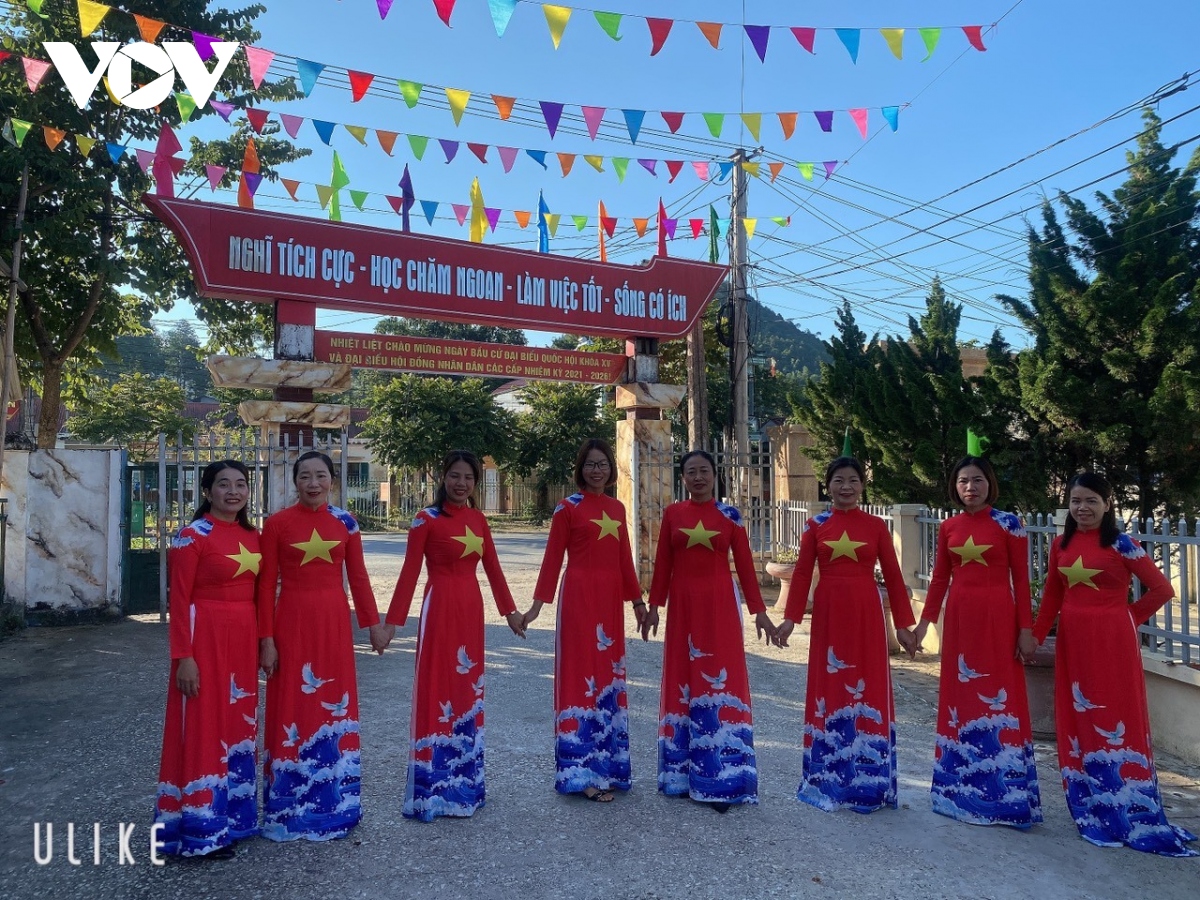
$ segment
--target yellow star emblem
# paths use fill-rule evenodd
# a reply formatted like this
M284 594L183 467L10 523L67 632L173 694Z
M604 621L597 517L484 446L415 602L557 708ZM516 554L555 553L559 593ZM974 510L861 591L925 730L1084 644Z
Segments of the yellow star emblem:
M599 540L606 536L612 536L619 540L619 535L620 521L611 518L605 510L601 518L589 520L601 529L597 538Z
M716 530L707 530L704 526L702 521L698 520L695 526L689 529L685 528L680 528L680 532L688 536L687 549L698 545L702 545L711 550L715 549L711 543L711 539L720 533Z
M1083 566L1081 555L1070 567L1058 567L1058 571L1068 579L1068 587L1073 587L1079 584L1083 584L1094 589L1099 590L1092 580L1092 576L1101 573L1103 569L1093 569Z
M823 543L830 547L833 551L831 561L843 556L847 557L856 562L858 561L857 552L857 548L865 546L867 542L858 542L850 539L847 531L843 531L843 533L839 539L835 541L824 541Z
M465 526L465 535L459 536L454 536L452 539L463 544L464 548L460 558L464 558L472 553L476 553L482 558L484 547L484 542L482 536L476 535L469 526Z
M246 572L250 572L256 575L259 573L260 566L261 554L250 551L239 541L239 552L235 554L228 554L226 557L238 563L238 568L232 577L235 578Z
M330 563L334 562L329 551L341 542L336 540L323 540L318 531L314 528L308 541L292 544L291 546L304 552L304 556L300 564L302 566L316 559L320 559Z
M962 545L958 547L949 547L950 551L959 555L961 560L961 565L964 566L973 561L977 562L985 566L989 565L983 557L984 552L994 545L976 545L972 536L968 536L966 542Z

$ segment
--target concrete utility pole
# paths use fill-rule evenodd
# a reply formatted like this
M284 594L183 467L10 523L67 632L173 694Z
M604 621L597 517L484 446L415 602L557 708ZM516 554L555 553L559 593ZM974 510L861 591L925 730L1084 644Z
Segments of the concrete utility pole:
M749 462L749 388L748 297L746 287L747 261L748 254L744 219L747 208L747 175L741 164L750 157L740 148L733 155L734 164L731 177L731 219L729 233L730 295L732 326L732 366L731 379L732 393L731 414L734 440L732 450L736 462L734 468L739 477L731 478L730 488L734 493L733 500L736 505L745 501L745 492L740 475Z
M4 424L0 432L0 480L2 480L5 448L7 437L7 422L9 393L18 393L19 389L13 380L16 370L14 350L14 339L15 317L18 289L21 285L20 278L20 266L22 251L23 229L28 187L28 164L23 168L21 188L15 222L16 237L14 245L13 258L9 278L8 305L6 309L3 353L3 369L0 375L0 407L3 407Z
M687 388L689 449L701 448L707 449L710 443L704 338L704 324L701 316L687 335Z

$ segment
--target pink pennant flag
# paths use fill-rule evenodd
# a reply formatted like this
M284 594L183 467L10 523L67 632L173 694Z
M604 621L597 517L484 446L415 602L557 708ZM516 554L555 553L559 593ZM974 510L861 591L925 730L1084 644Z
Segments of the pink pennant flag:
M209 101L209 105L218 113L225 122L228 122L231 115L235 108L233 102L219 101L214 99Z
M501 211L499 208L493 208L485 207L484 210L489 226L490 231L494 233L500 217Z
M299 130L303 123L304 117L288 114L280 114L281 120L286 132L295 140L298 136Z
M148 172L155 158L155 154L147 150L137 148L135 152L138 165L143 173Z
M468 205L458 204L451 204L454 213L459 225L462 226L465 222L467 216L470 211L470 207Z
M857 108L848 110L851 117L857 126L861 136L865 139L867 135L868 121L868 110L865 108Z
M790 29L803 48L810 53L814 53L815 28L807 27L794 27Z
M982 26L978 25L962 26L962 29L972 47L980 51L986 51L987 48L984 46L982 36Z
M28 88L31 93L36 92L42 80L51 67L51 63L44 61L26 57L22 57L22 61L26 78Z
M374 78L373 74L350 70L348 73L349 80L352 91L352 102L359 102L366 93L370 86Z
M226 167L213 164L206 164L204 168L211 190L216 190L227 171Z
M156 143L156 147L154 155L158 158L166 158L174 156L182 151L182 147L177 137L174 132L165 121L160 129L160 133Z
M666 160L665 164L670 176L668 183L673 182L682 169L684 163L680 160Z
M260 88L267 72L275 56L273 51L246 45L244 49L252 82L256 90Z
M433 0L436 11L438 16L448 28L450 25L450 19L455 7L456 0Z
M824 161L823 164L826 174L826 181L830 178L834 172L838 164L837 161Z
M691 218L688 220L693 235L693 239L698 239L703 232L705 219L701 218Z
M490 146L486 144L467 142L467 147L482 163L487 164L487 152Z
M503 170L506 174L510 172L515 162L515 160L519 152L519 148L507 147L496 147L501 160Z
M652 40L652 48L650 54L652 56L656 55L662 48L674 24L674 20L662 18L646 18Z
M377 0L377 6L381 21L386 19L386 17L393 3L393 0Z
M213 43L222 41L221 39L198 32L192 31L192 39L197 53L202 61L207 61L215 55L212 47Z
M257 108L246 108L244 112L251 126L255 132L261 134L270 114L268 110Z
M706 161L693 161L692 165L698 177L703 181L707 181L709 177L709 163Z
M598 130L606 110L604 107L599 107L583 106L582 111L588 130L591 139L596 140Z
M636 161L653 176L657 177L656 168L658 160L654 159L642 159L640 158Z

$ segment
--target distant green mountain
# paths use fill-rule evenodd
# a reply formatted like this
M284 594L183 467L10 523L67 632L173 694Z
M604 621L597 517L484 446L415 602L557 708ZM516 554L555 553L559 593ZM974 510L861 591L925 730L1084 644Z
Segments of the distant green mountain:
M750 299L750 335L751 353L756 357L775 359L777 371L798 374L807 369L809 374L814 376L818 373L820 363L829 359L825 343L815 335L800 328L756 300Z

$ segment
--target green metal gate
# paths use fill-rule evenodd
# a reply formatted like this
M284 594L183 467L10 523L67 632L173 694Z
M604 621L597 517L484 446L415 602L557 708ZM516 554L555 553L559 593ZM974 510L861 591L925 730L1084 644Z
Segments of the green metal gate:
M160 585L161 553L159 538L158 518L160 511L159 471L157 463L126 465L123 489L123 510L124 556L122 570L122 609L125 614L158 612L160 607Z

